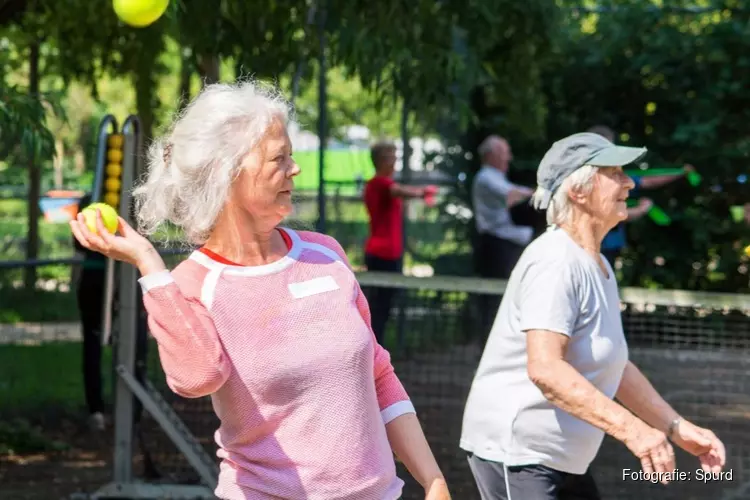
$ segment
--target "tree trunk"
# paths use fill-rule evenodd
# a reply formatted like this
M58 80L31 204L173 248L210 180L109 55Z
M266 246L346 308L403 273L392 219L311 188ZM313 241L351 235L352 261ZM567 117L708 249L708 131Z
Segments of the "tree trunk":
M85 172L85 154L83 150L79 147L77 147L74 152L73 163L74 161L74 170L76 177L82 176Z
M218 56L210 54L201 54L198 59L198 69L204 86L210 84L220 82L220 61Z
M181 66L179 90L179 97L180 103L179 108L181 109L189 103L191 98L191 79L193 72L193 58L183 54L181 58Z
M55 139L55 158L53 158L54 180L55 189L60 189L63 187L64 177L63 166L64 168L64 144L62 139Z
M29 178L28 203L27 207L28 223L26 250L26 260L34 260L38 259L39 241L39 220L41 216L41 210L39 204L41 193L41 166L38 159L32 156L28 160ZM39 63L40 49L38 41L33 41L30 47L29 62L29 92L32 97L39 98ZM25 285L27 289L32 289L36 283L36 267L27 267L25 274Z
M490 111L486 101L486 95L485 88L481 86L477 86L472 89L470 97L470 102L471 112L474 119L469 126L464 139L464 148L472 153L472 159L469 164L469 171L467 175L466 185L468 186L467 192L467 196L464 201L471 207L473 179L481 166L481 160L477 153L477 149L480 144L491 131L486 127L485 122L487 119ZM478 237L478 234L473 216L468 226L468 236L472 248L472 252L476 257Z
M153 130L155 118L155 105L158 101L155 93L156 87L155 76L158 51L154 51L149 56L142 56L139 60L138 66L133 76L136 98L136 102L137 114L140 120L141 128L141 135L144 146L150 142L153 135ZM136 179L142 172L135 172Z

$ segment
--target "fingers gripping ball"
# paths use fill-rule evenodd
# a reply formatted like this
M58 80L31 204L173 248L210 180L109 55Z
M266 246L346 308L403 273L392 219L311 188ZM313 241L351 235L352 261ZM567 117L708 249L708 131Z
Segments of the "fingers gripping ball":
M167 8L169 0L113 0L113 8L118 17L125 23L134 27L145 27L155 22L163 15Z
M116 211L110 206L104 203L95 203L86 207L82 212L84 216L86 224L89 230L94 233L98 233L96 224L97 208L101 213L103 222L106 229L113 234L116 232L118 225L118 216Z

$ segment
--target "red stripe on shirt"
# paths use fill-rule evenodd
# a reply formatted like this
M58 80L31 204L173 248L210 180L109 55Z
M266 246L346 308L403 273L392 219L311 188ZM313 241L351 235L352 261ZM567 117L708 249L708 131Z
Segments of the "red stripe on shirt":
M241 266L241 264L236 263L227 259L220 255L204 247L201 247L197 250L218 262L227 265L237 266ZM283 229L278 229L281 235L287 248L287 250L291 250L292 242L290 237Z

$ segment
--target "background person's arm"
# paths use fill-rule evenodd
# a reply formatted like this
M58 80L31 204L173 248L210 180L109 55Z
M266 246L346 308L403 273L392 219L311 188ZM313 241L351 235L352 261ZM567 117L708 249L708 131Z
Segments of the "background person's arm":
M504 198L506 206L510 208L527 199L533 195L533 189L522 186L516 185L499 175L487 175L483 177L482 182L488 191L494 196Z
M628 214L627 221L633 221L639 219L647 214L653 205L653 201L648 198L641 198L637 206L633 207L627 209Z
M688 173L696 169L690 164L685 164L683 168L683 173L671 175L649 176L640 177L640 187L644 189L655 189L669 184L683 177Z
M507 197L507 203L508 207L513 207L518 204L528 199L532 196L534 191L530 188L522 186L515 185L508 194Z
M425 196L426 190L424 187L417 187L400 184L394 182L390 188L390 192L392 196L403 198L422 198Z

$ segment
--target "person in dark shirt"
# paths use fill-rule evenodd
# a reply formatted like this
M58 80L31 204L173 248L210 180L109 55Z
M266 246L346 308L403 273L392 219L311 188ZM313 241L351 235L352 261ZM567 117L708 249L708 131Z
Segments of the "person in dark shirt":
M101 254L85 248L73 237L76 253L83 258L76 286L77 303L82 326L83 342L83 374L86 404L88 408L90 424L96 430L103 430L105 425L102 389L101 359L102 353L101 338L105 290L106 258ZM79 211L91 203L91 194L86 194L79 201Z

